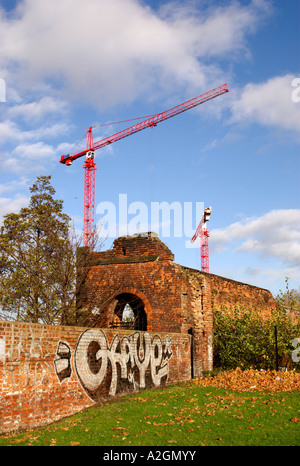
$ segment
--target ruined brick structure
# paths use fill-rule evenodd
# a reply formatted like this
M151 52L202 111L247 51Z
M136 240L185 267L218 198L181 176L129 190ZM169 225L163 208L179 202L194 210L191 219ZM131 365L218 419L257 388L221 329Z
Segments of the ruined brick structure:
M200 377L203 370L211 370L213 366L213 307L221 307L225 309L231 306L260 308L264 312L269 312L275 305L274 299L269 291L179 265L174 262L174 255L164 243L152 232L138 235L120 237L115 240L112 249L102 252L93 252L91 256L89 276L85 289L80 291L85 295L85 304L93 302L93 311L88 325L105 328L122 326L123 313L127 303L132 308L135 318L134 329L144 331L170 332L190 334L192 343L192 377Z
M204 369L212 369L213 359L213 307L223 308L225 313L231 306L259 307L266 314L275 305L272 295L266 290L181 266L175 263L173 254L157 236L150 234L115 239L113 250L90 253L90 264L80 274L87 279L78 296L78 302L83 305L78 310L78 317L85 320L85 326L62 326L0 321L0 432L7 432L21 428L34 427L52 422L91 406L105 398L188 380L192 377L199 377ZM131 328L124 329L124 311L129 304L136 318Z

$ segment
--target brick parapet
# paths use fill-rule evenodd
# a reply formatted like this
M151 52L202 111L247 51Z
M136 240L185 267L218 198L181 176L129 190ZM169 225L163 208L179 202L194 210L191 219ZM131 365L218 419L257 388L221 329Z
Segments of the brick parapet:
M156 233L149 232L130 236L122 236L116 239L113 244L113 248L102 252L94 252L92 255L92 263L96 265L98 264L119 263L149 262L159 260L163 260L174 261L174 255L166 245L162 242L161 242Z

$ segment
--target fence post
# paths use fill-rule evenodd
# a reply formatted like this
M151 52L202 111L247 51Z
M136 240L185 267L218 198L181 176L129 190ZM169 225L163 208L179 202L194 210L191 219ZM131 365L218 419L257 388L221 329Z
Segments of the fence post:
M190 343L191 361L191 379L194 379L194 359L193 355L194 351L194 345L193 330L191 327L188 331L188 333L190 337Z
M275 343L275 347L276 361L276 371L280 370L279 369L278 360L278 349L277 332L277 325L274 326Z

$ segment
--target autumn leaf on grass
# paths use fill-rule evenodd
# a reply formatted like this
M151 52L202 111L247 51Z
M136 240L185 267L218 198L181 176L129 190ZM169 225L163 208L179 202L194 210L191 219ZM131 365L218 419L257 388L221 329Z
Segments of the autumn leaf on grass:
M80 445L80 442L72 441L70 442L70 446L75 446Z
M300 419L296 417L292 418L291 417L291 422L294 422L295 423L300 421Z
M28 442L29 446L30 445L34 442L40 437L38 436L33 436L35 437L31 437Z
M23 438L19 438L21 439L14 439L10 440L10 443L20 443L26 440Z

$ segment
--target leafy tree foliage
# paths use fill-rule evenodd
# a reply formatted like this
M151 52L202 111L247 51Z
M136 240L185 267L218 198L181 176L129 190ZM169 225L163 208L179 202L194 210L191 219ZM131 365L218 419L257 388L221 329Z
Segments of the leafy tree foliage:
M51 176L40 176L29 190L32 193L28 207L22 208L19 213L11 213L5 216L0 236L0 307L1 317L23 321L51 324L65 324L74 322L76 302L76 270L78 266L76 255L78 241L70 225L71 220L69 216L63 212L63 202L54 198L55 191L50 182Z
M275 312L268 318L262 319L261 314L253 309L246 309L242 310L234 309L229 312L222 310L214 310L214 366L224 369L234 369L237 367L271 370L276 369L276 359L275 326L277 331L277 347L278 363L279 367L284 367L298 369L297 365L293 363L291 356L293 348L291 345L293 339L300 336L300 325L292 320L285 310L278 306Z

